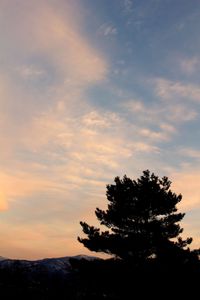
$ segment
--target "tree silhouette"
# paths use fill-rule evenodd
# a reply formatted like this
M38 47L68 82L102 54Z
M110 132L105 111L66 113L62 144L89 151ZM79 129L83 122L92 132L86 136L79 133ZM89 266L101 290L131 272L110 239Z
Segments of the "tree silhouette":
M87 235L87 239L78 237L78 241L91 251L102 252L114 255L117 258L127 261L135 262L137 264L153 259L159 261L173 260L177 262L178 259L185 262L190 257L197 255L191 252L188 246L192 241L192 238L183 239L179 236L183 231L179 224L185 214L183 213L177 213L177 209L176 205L180 202L182 198L181 194L177 195L170 190L171 183L167 177L159 178L146 169L141 177L136 180L132 180L125 175L122 180L118 177L114 179L115 184L107 185L107 198L109 203L106 211L96 208L95 213L101 225L107 226L108 230L102 231L98 228L91 226L84 222L80 222L84 233Z

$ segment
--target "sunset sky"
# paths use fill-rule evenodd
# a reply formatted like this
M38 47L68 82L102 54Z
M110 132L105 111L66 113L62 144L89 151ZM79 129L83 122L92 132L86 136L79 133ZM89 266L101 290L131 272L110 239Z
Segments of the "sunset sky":
M200 33L200 1L192 0L19 0L0 0L0 185L0 255L5 257L33 259L81 254L91 254L77 240L77 236L82 234L80 220L86 221L92 225L98 225L93 211L96 207L105 208L107 204L105 195L106 185L112 183L115 176L127 175L135 180L146 168L160 176L167 175L172 182L172 190L184 196L179 210L187 213L181 225L185 228L184 235L194 237L193 247L200 247Z

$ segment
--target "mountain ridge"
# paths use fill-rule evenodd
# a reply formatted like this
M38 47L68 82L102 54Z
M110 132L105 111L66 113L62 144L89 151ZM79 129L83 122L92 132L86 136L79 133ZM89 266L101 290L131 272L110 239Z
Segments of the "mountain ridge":
M13 259L7 258L0 256L0 270L11 269L16 270L22 270L26 273L36 273L57 274L64 275L70 274L72 270L70 261L71 259L75 259L79 260L82 259L90 261L93 260L100 259L99 257L89 256L79 254L81 255L69 256L54 258L47 258L36 260L17 259Z

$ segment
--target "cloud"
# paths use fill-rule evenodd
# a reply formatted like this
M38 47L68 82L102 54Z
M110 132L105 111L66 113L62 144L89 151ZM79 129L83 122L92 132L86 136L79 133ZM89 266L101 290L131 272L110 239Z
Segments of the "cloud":
M21 0L16 4L11 4L7 1L1 1L0 7L2 14L0 30L2 38L1 51L2 58L8 63L2 66L2 72L0 75L0 87L1 127L2 129L0 141L4 157L16 152L18 148L23 145L27 135L29 136L32 124L37 116L48 110L55 105L65 107L67 104L67 109L78 110L77 103L80 110L87 106L86 95L87 89L93 84L100 82L105 79L108 69L108 65L106 60L82 33L81 18L82 10L80 6L74 6L73 2L69 2L61 1L59 7L52 1L36 1L27 3L26 1Z
M169 103L170 102L156 101L150 105L141 100L134 99L123 102L122 107L128 115L133 117L135 122L135 126L138 127L138 133L142 136L154 141L168 141L174 137L178 132L178 126L183 123L192 120L196 118L197 114L196 112L188 108L186 105L177 103L173 104Z
M131 158L134 164L134 160L143 153L159 153L159 148L140 135L139 136L136 128L134 140L129 138L134 130L127 121L120 114L103 111L92 110L88 107L84 114L82 111L81 116L74 111L68 110L63 105L59 105L33 119L32 125L28 129L29 134L25 135L22 140L23 150L21 162L18 149L18 164L14 166L21 168L21 174L16 173L13 178L6 177L5 182L16 182L17 191L21 191L21 194L16 194L11 197L32 197L33 193L38 193L55 190L66 194L66 198L70 192L72 198L76 199L79 197L73 193L78 190L78 196L82 193L86 193L86 199L90 194L92 188L95 192L99 189L103 192L104 185L114 176L112 175L121 173L121 166L123 165L125 169ZM12 185L7 185L7 190L15 191ZM23 160L26 156L28 165Z
M27 4L23 1L19 1L18 8L14 5L3 5L4 15L8 17L2 20L3 25L8 24L8 18L14 30L7 32L1 32L5 40L6 38L6 46L9 47L8 51L8 55L12 55L12 51L20 51L19 55L21 59L29 60L33 57L43 60L46 64L50 64L51 69L59 73L64 77L69 78L73 81L76 80L78 84L86 84L104 79L107 71L107 65L104 58L98 52L81 33L80 25L76 17L78 13L73 9L73 5L65 3L65 13L63 16L62 5L58 8L52 1L46 2L34 1L34 3ZM31 65L22 66L30 75L30 70L35 73L35 67L31 61ZM10 51L10 44L13 40L13 46ZM13 47L17 44L17 50ZM8 38L4 37L8 33Z
M133 99L126 101L127 102L123 105L126 107L131 111L133 112L144 113L147 109L142 101L136 99Z
M104 128L112 126L113 122L115 124L120 123L120 118L117 114L109 112L109 113L107 112L103 113L103 115L96 111L90 111L90 112L82 117L82 121L85 126L88 127L94 128L99 127Z
M197 118L198 114L198 112L194 109L187 105L183 104L177 104L177 103L175 104L170 106L169 104L168 109L168 113L170 114L166 117L170 120L174 122L181 123L182 123L194 120Z
M198 150L197 150L190 148L184 148L179 151L181 155L185 156L186 157L197 159L200 159L200 151Z
M186 103L183 102L179 103L175 97L173 100L164 102L161 100L154 101L151 105L145 104L145 102L141 100L130 100L126 101L122 106L130 112L134 114L137 119L143 120L143 123L155 124L162 129L172 133L176 133L175 125L184 123L190 121L195 120L198 115L197 111ZM171 130L168 130L170 126ZM162 124L165 123L165 125Z
M133 2L130 0L123 0L124 10L125 13L128 14L132 13L133 11Z
M178 99L182 98L196 102L200 102L200 88L197 86L193 84L185 84L181 82L177 81L173 81L165 79L160 78L154 80L155 85L155 89L156 95L164 99L168 99L169 100L178 97Z
M173 134L177 132L176 128L172 125L167 123L160 123L160 128L165 132L167 132Z
M7 63L6 66L2 66L2 72L0 75L0 99L2 131L0 141L5 156L9 153L16 151L16 147L20 147L27 135L29 136L32 124L36 116L48 110L56 105L64 108L67 104L67 109L80 110L87 106L86 95L87 89L93 84L100 82L105 79L108 69L108 65L105 58L92 46L87 37L82 34L81 29L81 22L79 18L81 7L74 9L73 3L65 3L63 0L58 8L53 1L41 1L27 2L20 0L17 6L6 1L1 2L0 7L2 14L0 31L2 36L1 52L2 56Z
M63 115L58 111L54 110L34 120L32 131L35 137L26 138L26 144L40 151L40 149L51 149L52 153L56 150L58 146L61 147L72 160L72 164L74 161L79 161L80 165L96 167L94 168L98 171L98 167L102 168L102 166L109 168L117 165L117 162L113 162L119 150L124 156L126 152L126 147L124 147L122 138L118 137L117 130L122 126L124 126L123 121L117 114L105 112L101 111L101 115L98 111L93 110L76 117L70 114L66 111ZM72 167L74 171L78 169L77 167Z
M135 98L124 101L121 105L128 115L133 117L136 124L140 127L139 129L142 135L146 135L155 139L166 140L166 141L172 139L174 135L178 134L181 125L187 122L196 121L198 116L198 102L200 99L200 89L196 85L186 84L188 85L179 82L175 82L161 78L157 79L148 80L149 85L149 92L153 93L154 99L148 102L143 99L139 99Z
M186 58L181 60L180 62L180 66L181 70L185 73L183 74L191 75L196 72L199 68L200 64L200 60L196 57L191 57L193 58Z
M110 145L105 143L101 149L96 148L98 137L92 137L89 133L103 129L107 122L112 122L107 115L103 119L90 106L87 100L88 89L106 79L109 67L104 55L94 48L91 42L84 33L81 19L83 11L81 7L72 1L60 1L59 6L53 1L39 1L29 2L21 0L14 4L3 0L0 4L0 30L2 41L0 48L3 62L0 75L0 143L1 151L0 192L0 210L4 210L5 218L2 222L1 231L5 228L6 235L1 234L1 250L11 256L28 257L54 256L59 256L62 248L64 256L68 248L70 255L77 246L67 246L72 240L72 235L66 230L64 239L57 238L53 240L49 237L56 226L65 228L69 226L74 233L72 241L76 241L76 234L79 221L85 203L91 203L91 197L97 189L106 186L102 180L103 169L100 164L106 165ZM49 223L49 219L54 224L47 232L42 225ZM99 162L96 172L93 165L96 158ZM48 243L52 245L53 250L48 251L47 247ZM115 162L111 160L110 165L116 166ZM36 226L39 234L34 234ZM86 137L84 130L89 132ZM91 166L86 164L91 160ZM80 154L86 152L82 158ZM82 205L79 198L83 198ZM12 227L16 228L15 234Z
M133 150L137 152L150 153L158 153L156 154L160 153L160 149L157 147L153 145L147 143L141 142L136 142L138 143L134 143L133 149L135 149Z
M25 65L23 66L17 70L20 76L21 74L22 78L27 79L38 78L38 77L40 78L46 76L46 71L33 65Z
M109 23L106 23L102 24L99 28L97 32L100 35L102 35L106 37L110 36L114 36L117 35L118 32L116 27L113 25Z
M151 140L157 140L161 141L164 140L164 141L169 139L168 134L167 136L166 132L156 131L151 130L148 128L144 128L140 129L139 133L143 136Z

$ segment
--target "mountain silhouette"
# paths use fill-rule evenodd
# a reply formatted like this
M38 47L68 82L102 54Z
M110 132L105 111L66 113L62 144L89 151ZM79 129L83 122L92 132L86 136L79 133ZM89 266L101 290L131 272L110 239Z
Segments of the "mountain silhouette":
M79 255L75 256L69 256L57 258L47 258L39 260L29 260L11 259L3 257L0 257L0 289L1 297L3 294L3 299L13 299L13 297L21 299L35 299L39 300L48 299L70 299L79 299L77 285L79 286L80 281L77 270L74 270L70 262L71 260L76 261L85 261L90 262L101 259L96 257L83 255Z

